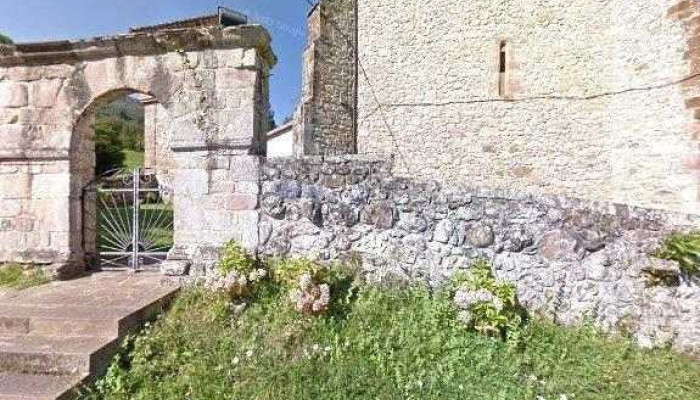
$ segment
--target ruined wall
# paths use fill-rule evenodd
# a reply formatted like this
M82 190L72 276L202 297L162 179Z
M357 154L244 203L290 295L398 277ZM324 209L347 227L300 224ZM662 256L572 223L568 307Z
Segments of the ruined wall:
M698 217L611 204L572 200L564 197L532 196L513 190L492 191L393 177L389 164L380 160L353 158L320 160L313 158L300 160L282 159L268 160L262 168L261 217L259 228L260 253L267 256L304 256L327 261L360 259L364 271L372 281L410 281L436 285L457 271L467 269L476 258L491 259L497 277L516 283L520 301L533 312L540 313L565 324L579 323L589 317L606 330L629 330L644 346L671 343L679 350L700 354L700 285L687 280L668 286L653 286L646 275L663 271L678 278L679 268L676 263L650 258L647 254L670 232L688 230L700 222Z
M368 76L359 75L359 153L395 154L397 173L449 182L464 181L476 186L516 188L689 212L700 212L696 156L698 152L697 121L689 108L700 106L696 97L700 81L697 77L698 16L697 7L692 1L648 0L631 5L626 0L580 1L402 0L359 1L359 59ZM506 71L499 73L500 45L505 42ZM499 75L503 81L504 93L499 93Z
M356 72L355 53L355 8L356 0L322 0L310 13L308 19L308 43L303 56L302 95L299 112L297 116L298 125L296 153L300 155L327 155L350 154L356 152L355 129L355 76Z
M94 239L83 235L83 229L94 234L94 204L83 198L83 188L94 178L95 156L92 124L97 110L114 99L129 93L140 93L154 97L158 103L157 127L167 148L168 173L174 190L175 240L177 257L192 257L200 246L213 242L220 244L232 238L230 233L222 233L221 224L232 225L243 205L218 214L220 231L204 222L211 220L193 217L205 209L217 209L224 194L237 196L236 189L223 180L232 173L231 158L251 157L264 152L264 133L267 129L267 71L275 62L267 32L259 26L241 26L236 28L187 30L97 38L89 41L28 44L0 47L0 229L0 263L11 262L46 264L59 276L69 276L83 269L85 259L94 256ZM256 201L244 205L254 210Z

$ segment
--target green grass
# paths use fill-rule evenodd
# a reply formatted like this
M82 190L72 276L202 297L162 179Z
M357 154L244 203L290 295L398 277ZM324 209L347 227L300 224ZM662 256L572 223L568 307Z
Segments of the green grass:
M142 203L140 207L140 221L141 237L153 242L153 246L157 247L159 251L167 251L173 246L173 210L171 204L157 203ZM114 246L114 242L124 241L128 242L131 234L131 222L133 207L113 207L111 208L101 208L98 213L98 247L108 249ZM109 205L112 200L104 200ZM111 224L106 221L111 221Z
M700 399L700 365L664 349L642 350L627 340L606 338L589 327L570 329L539 321L531 321L517 344L481 336L467 331L455 321L455 311L449 301L431 296L423 289L383 290L363 287L352 302L334 304L335 313L321 317L300 316L288 306L286 296L273 287L265 287L241 317L231 317L226 299L199 289L190 289L181 295L167 315L130 343L94 392L82 398L101 399L260 399L367 400L414 399L532 400L540 396L545 399L612 400Z
M20 290L35 286L41 285L49 282L49 279L44 272L38 269L32 269L26 270L18 265L9 264L11 265L0 265L0 289L5 288Z
M122 152L125 158L122 164L123 168L131 170L136 168L143 167L145 158L144 152L140 152L127 149L123 149Z

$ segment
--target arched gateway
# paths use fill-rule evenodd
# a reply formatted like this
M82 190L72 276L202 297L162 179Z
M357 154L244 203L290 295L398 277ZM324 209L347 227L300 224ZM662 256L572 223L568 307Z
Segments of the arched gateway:
M158 30L73 42L59 42L0 46L0 263L11 262L49 265L59 278L81 273L94 250L94 240L84 236L85 208L82 189L94 179L95 161L92 123L96 108L126 93L138 93L148 98L147 121L157 124L160 170L172 184L175 221L175 245L169 257L176 259L186 259L206 255L207 250L231 238L239 227L256 223L258 155L264 153L264 134L268 127L268 72L275 62L268 33L259 25ZM256 238L239 237L240 241L254 243Z

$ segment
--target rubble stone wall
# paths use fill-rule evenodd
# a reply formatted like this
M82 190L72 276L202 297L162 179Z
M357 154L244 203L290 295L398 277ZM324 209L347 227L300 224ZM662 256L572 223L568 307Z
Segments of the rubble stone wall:
M261 168L259 251L264 256L301 256L328 261L359 260L371 281L412 281L435 286L457 271L467 269L475 259L486 258L492 262L496 276L516 284L520 301L531 310L565 324L577 323L590 319L609 331L630 331L644 345L672 344L680 350L700 354L700 287L697 282L680 276L678 264L653 258L648 255L671 232L691 230L700 223L700 217L602 202L590 202L555 196L535 196L512 190L480 190L392 176L391 163L377 159L347 158L323 159L268 159ZM671 286L655 285L647 277L661 273L679 278Z
M396 155L396 174L450 182L463 181L479 186L519 189L686 212L700 212L698 173L698 114L700 87L698 63L700 5L694 0L647 0L630 7L627 0L581 1L403 0L359 1L359 59L366 74L359 77L358 141L359 153ZM501 44L506 54L505 73L499 73Z

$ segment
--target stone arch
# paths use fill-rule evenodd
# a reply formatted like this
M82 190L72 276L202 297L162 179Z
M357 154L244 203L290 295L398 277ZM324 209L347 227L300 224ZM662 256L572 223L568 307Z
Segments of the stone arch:
M76 226L72 229L81 234L80 245L72 251L90 263L97 258L96 228L97 222L95 218L97 211L97 205L94 196L87 195L86 189L96 178L96 160L95 125L97 113L106 106L115 100L131 95L141 95L149 99L148 107L161 108L161 120L167 120L167 108L153 95L130 88L122 87L96 96L83 110L79 115L73 126L69 152L70 164L72 214L69 221ZM145 141L146 127L142 133ZM154 124L160 121L150 121ZM163 176L164 180L168 181L167 177ZM167 143L165 136L162 140ZM164 170L163 175L168 173Z
M97 38L85 41L24 44L0 46L0 175L0 263L13 262L47 265L59 277L69 277L84 271L85 263L80 204L81 190L94 166L94 152L89 149L90 117L99 106L126 92L144 93L153 96L167 112L161 122L169 139L168 150L173 152L173 180L176 194L182 197L181 205L197 204L200 208L210 202L219 202L213 196L215 182L212 178L231 168L231 156L254 157L264 153L263 134L267 131L268 71L277 62L270 48L270 36L261 26L244 25L229 28L179 29ZM181 221L180 225L187 233L183 238L202 238L202 231L212 228ZM223 230L207 243L215 246L226 239ZM248 207L254 207L253 202L243 202ZM183 253L191 254L196 248Z

